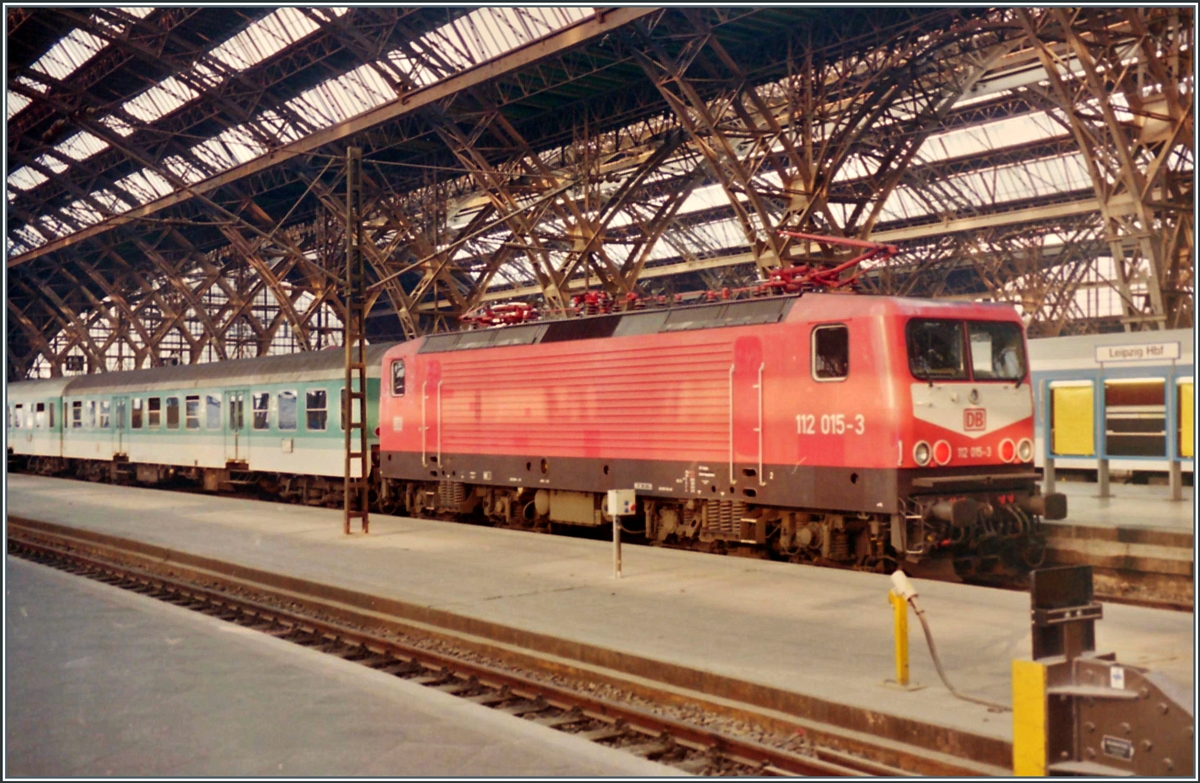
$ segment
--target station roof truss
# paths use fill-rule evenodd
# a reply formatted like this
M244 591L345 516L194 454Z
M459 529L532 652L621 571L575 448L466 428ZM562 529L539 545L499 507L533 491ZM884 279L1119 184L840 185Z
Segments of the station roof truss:
M204 7L7 7L6 180L8 378L102 371L320 349L339 342L344 246L346 149L363 149L364 243L372 300L368 331L376 342L459 328L461 316L490 303L526 300L551 315L570 311L574 294L602 289L616 301L648 301L691 289L749 286L782 266L843 261L844 249L782 236L781 229L894 243L903 252L864 271L866 292L1009 301L1024 311L1031 334L1187 326L1193 317L1194 11L1190 8L910 8L262 7Z

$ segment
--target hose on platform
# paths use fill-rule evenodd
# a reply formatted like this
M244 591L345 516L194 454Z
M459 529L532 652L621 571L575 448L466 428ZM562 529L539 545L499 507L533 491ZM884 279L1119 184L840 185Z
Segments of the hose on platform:
M1012 707L961 693L955 689L946 676L929 627L924 611L920 609L913 598L908 599L920 622L938 675L942 682L952 695L962 700L985 706L994 711L1011 712Z

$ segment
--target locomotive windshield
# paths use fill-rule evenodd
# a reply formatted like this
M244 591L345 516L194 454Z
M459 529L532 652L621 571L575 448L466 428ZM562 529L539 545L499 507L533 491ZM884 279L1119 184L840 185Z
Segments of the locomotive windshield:
M920 319L909 320L906 331L910 369L913 376L923 380L1019 380L1025 376L1025 359L1021 330L1018 325L1010 322L996 322Z
M976 322L968 321L967 326L970 346L972 375L977 380L1019 380L1025 376L1025 361L1021 328L1012 322Z

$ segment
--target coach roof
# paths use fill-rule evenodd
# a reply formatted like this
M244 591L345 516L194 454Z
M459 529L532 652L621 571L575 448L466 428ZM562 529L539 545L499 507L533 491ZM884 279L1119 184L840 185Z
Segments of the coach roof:
M237 381L244 384L282 383L315 380L342 379L345 359L341 347L331 349L266 357L86 375L70 379L63 391L64 396L93 393L164 389L200 388L231 385ZM366 359L369 375L376 376L382 356L394 343L367 346Z

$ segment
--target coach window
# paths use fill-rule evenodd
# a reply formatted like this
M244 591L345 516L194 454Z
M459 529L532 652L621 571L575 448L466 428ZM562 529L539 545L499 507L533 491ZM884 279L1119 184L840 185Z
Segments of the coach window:
M327 392L323 389L313 389L306 392L306 426L309 431L325 431L327 423Z
M296 430L298 418L297 411L297 394L293 391L282 391L277 394L277 425L279 430Z
M157 397L151 397L147 399L147 429L159 429L161 425L161 398Z
M200 430L200 395L187 395L185 398L185 427L189 430Z
M85 410L85 428L90 429L94 429L96 426L96 408L97 404L95 400L88 400Z
M849 357L848 344L848 328L844 325L818 326L812 330L812 369L813 377L820 381L843 380L848 374Z
M206 403L205 407L206 413L206 428L209 430L219 430L222 428L221 415L221 400L218 395L206 395Z
M168 397L166 400L166 424L168 429L179 429L180 422L179 397Z
M131 429L141 429L143 425L143 402L142 398L133 398L131 410Z
M405 392L405 363L403 359L392 361L392 390L391 392L392 396L403 396Z
M270 396L269 392L257 392L252 394L253 421L252 425L254 430L265 430L269 428L269 404Z
M82 428L82 402L77 400L72 402L72 418L71 427L74 429Z
M13 410L12 423L12 427L17 429L22 428L23 404L16 404Z
M55 428L55 411L57 406L56 402L53 401L48 404L48 426L51 430Z
M34 424L35 428L45 428L45 403L36 403L35 408Z
M111 402L110 400L104 400L99 402L99 427L102 429L108 429L110 426Z

